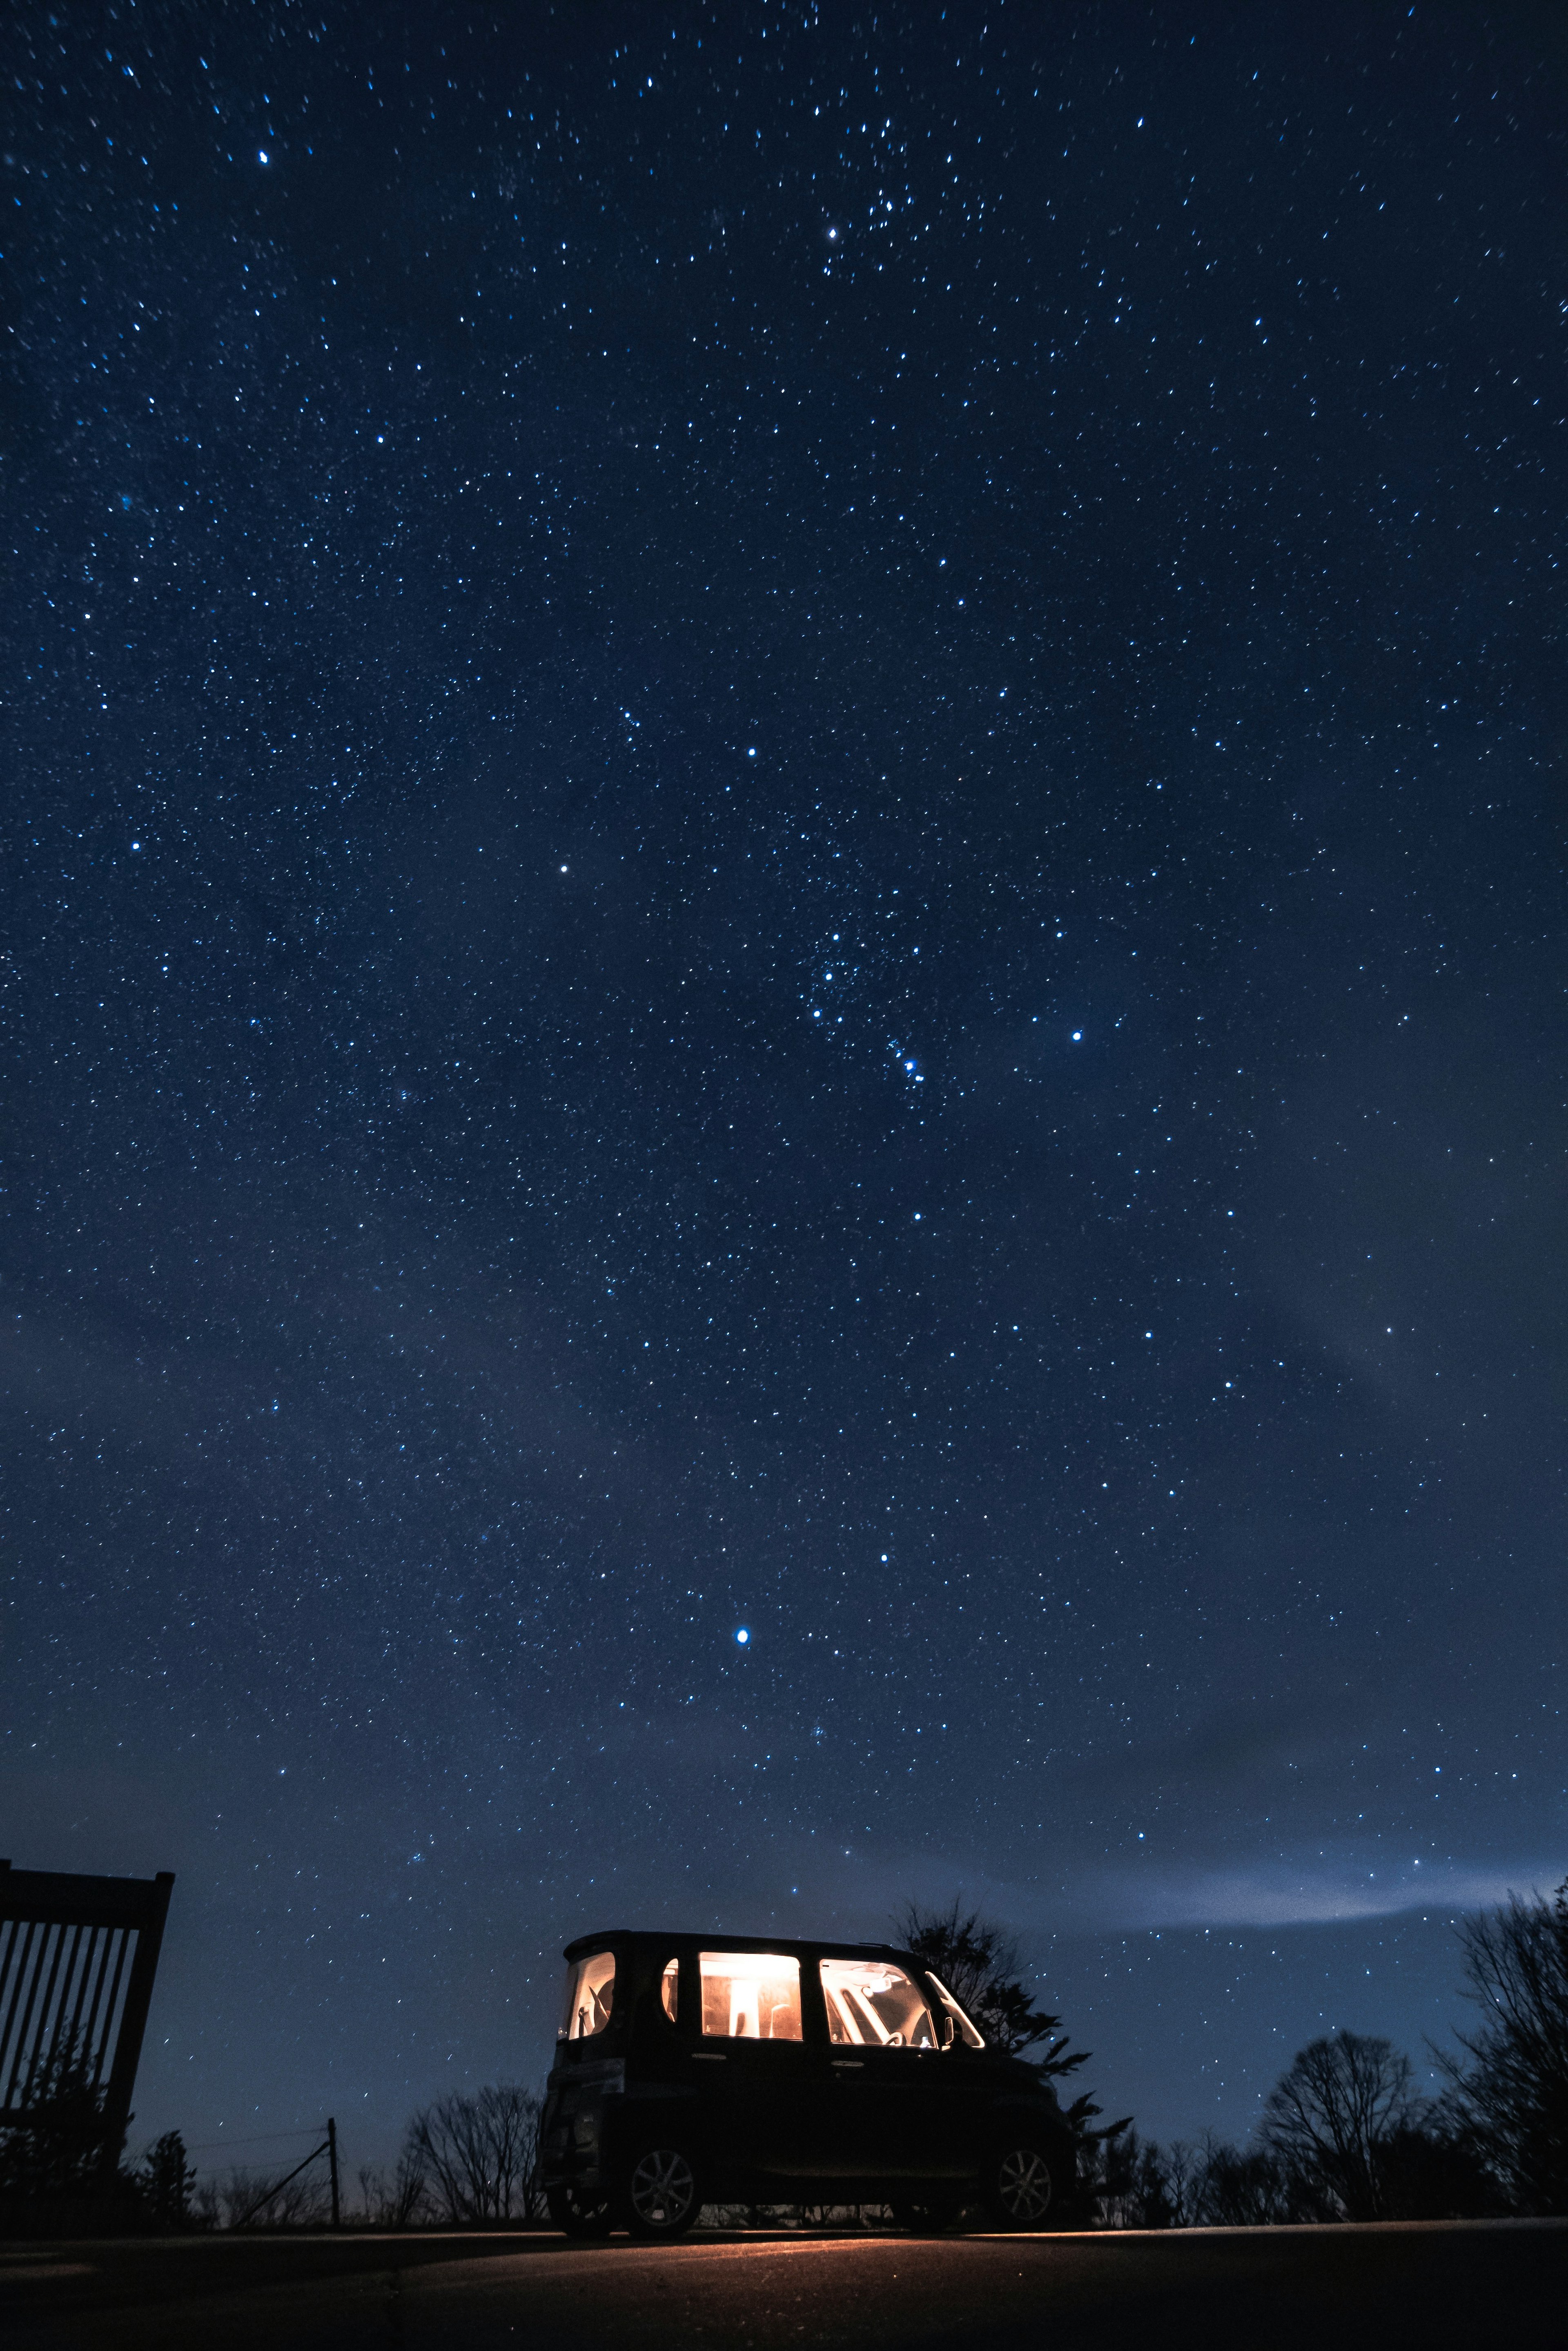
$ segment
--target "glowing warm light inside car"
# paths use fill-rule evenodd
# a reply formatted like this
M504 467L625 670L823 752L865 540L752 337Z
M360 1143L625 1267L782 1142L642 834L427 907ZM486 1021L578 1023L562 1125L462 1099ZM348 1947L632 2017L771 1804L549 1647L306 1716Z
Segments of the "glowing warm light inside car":
M952 1995L936 1976L928 1969L927 1975L956 2032L958 2040L966 2046L978 2048L985 2046L983 2037L975 2027Z
M803 2039L799 1961L779 1954L701 1952L699 1960L701 1991L701 2031L704 2037L798 2041Z
M615 1954L606 1951L578 1960L569 1966L565 2003L556 2038L575 2042L606 2031L611 2019L615 1978Z
M894 1964L826 1958L819 1963L830 2041L839 2044L935 2049L940 2043L931 2013L918 1985Z

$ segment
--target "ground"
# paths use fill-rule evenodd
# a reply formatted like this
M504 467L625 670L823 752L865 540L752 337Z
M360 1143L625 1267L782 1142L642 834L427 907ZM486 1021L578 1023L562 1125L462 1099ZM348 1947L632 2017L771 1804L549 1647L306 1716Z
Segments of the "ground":
M700 2232L680 2246L574 2245L556 2236L262 2239L0 2248L0 2326L12 2351L182 2351L182 2346L333 2346L333 2351L482 2351L526 2344L529 2351L589 2351L621 2343L653 2351L701 2343L761 2351L832 2344L836 2351L1096 2346L1242 2346L1262 2351L1510 2347L1561 2341L1568 2220L928 2240L886 2236Z

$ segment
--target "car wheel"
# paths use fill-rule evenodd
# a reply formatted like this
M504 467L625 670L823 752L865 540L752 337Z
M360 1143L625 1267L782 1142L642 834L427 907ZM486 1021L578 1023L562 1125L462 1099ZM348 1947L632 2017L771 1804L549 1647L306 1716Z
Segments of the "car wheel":
M635 2158L628 2168L621 2199L627 2226L632 2234L651 2240L674 2239L685 2233L696 2221L701 2200L694 2165L681 2148L655 2144Z
M1045 2147L1032 2141L1005 2142L992 2156L985 2178L985 2204L993 2221L1003 2229L1039 2230L1052 2225L1058 2191L1059 2165Z
M920 2235L933 2235L944 2232L955 2224L961 2208L955 2203L942 2201L922 2204L898 2202L888 2207L894 2226L904 2233Z
M594 2203L586 2202L572 2188L553 2188L546 2192L546 2205L553 2223L571 2238L583 2239L602 2238L608 2235L612 2222L612 2210L607 2198Z

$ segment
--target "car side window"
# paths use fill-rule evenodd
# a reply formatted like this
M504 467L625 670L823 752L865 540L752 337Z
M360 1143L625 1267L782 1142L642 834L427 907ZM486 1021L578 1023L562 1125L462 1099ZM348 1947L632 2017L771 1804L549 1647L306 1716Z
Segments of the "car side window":
M701 2000L701 2031L703 2037L801 2042L803 2037L799 1961L792 1957L765 1953L701 1952L699 1958Z
M931 2015L919 1988L906 1972L892 1963L824 1958L819 1966L830 2041L840 2045L933 2049L939 2044Z
M576 2041L594 2036L608 2029L613 2007L616 1967L614 1954L607 1951L583 1958L569 1968L562 2017L557 2034L558 2041Z
M947 2024L945 2038L950 2041L956 2035L959 2042L965 2046L979 2048L985 2046L983 2038L951 1994L938 1978L928 1970L929 1980L937 1993L944 2010Z

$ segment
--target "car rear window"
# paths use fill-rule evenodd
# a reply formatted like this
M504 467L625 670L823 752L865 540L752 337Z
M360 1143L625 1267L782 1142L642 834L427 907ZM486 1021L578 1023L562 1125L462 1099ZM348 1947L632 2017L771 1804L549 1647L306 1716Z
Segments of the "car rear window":
M794 1958L767 1953L701 1952L699 1959L701 1992L701 2030L704 2037L744 2038L799 2042L803 2039L799 1961Z
M819 1962L830 2040L837 2044L936 2048L937 2037L929 2008L919 1989L905 1971L891 1963L826 1958Z
M616 1972L614 1953L605 1950L569 1964L564 2008L557 2040L571 2041L585 2039L604 2032L611 2022Z

